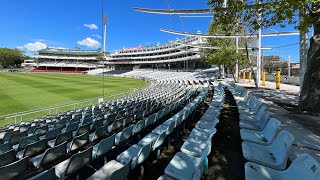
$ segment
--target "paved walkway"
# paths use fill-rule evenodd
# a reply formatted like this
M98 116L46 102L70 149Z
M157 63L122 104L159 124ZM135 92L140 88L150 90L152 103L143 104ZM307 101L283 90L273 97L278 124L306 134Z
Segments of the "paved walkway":
M283 84L280 85L280 90L276 90L274 82L266 82L266 86L255 90L253 81L249 83L248 80L244 81L240 80L238 84L246 88L262 100L264 104L268 106L272 116L280 120L282 124L280 129L285 129L291 132L295 137L295 142L293 148L290 149L289 157L292 162L299 154L305 152L310 154L320 162L320 117L316 115L307 115L302 112L299 112L297 106L299 99L299 93L300 87L298 86ZM227 79L227 81L232 81L232 79Z

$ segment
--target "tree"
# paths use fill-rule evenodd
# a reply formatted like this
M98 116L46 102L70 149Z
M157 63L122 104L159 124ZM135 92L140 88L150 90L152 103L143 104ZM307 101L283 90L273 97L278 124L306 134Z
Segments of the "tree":
M230 22L230 18L232 20L237 19L237 21L246 26L252 33L260 28L268 28L272 26L279 25L280 27L284 27L288 24L293 24L298 29L304 31L311 27L313 28L314 35L310 40L310 47L309 47L306 65L306 69L300 94L299 105L299 109L314 112L320 112L320 68L320 0L261 0L257 1L243 0L228 0L227 8L222 7L224 0L208 0L208 4L212 6L212 10L215 14L214 19L218 21L220 25L222 25L226 28L232 26L235 22Z
M244 67L247 63L245 55L243 50L238 50L238 53L236 47L236 40L234 37L233 39L229 38L207 38L207 42L206 44L211 48L207 49L204 49L203 52L203 56L202 56L204 61L209 64L219 65L218 68L219 66L219 72L221 72L221 65L224 65L225 69L230 71L233 76L234 80L237 81L237 80L234 75L237 62L239 67ZM226 34L235 33L233 29L234 28L229 29L225 29L223 26L219 25L216 21L212 21L208 30L208 34L219 34L224 33ZM244 47L244 45L247 41L251 41L251 39L247 38L249 39L241 39L239 42L239 46Z
M3 68L8 68L13 66L18 67L20 67L21 64L26 57L23 51L17 49L1 48L0 49L0 66L5 67Z

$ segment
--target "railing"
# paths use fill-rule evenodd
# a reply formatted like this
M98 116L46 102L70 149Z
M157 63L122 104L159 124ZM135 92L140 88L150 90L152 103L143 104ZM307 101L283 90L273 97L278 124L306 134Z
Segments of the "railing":
M27 119L31 119L37 117L49 115L54 113L55 114L66 111L71 110L75 110L79 108L96 104L98 104L102 97L104 101L106 101L111 100L116 98L123 97L127 95L131 94L137 91L139 89L132 88L130 91L114 94L92 98L87 99L73 102L69 103L52 106L44 108L39 108L39 109L21 112L9 114L1 116L0 117L0 122L7 124L15 122L14 123L16 124L23 121ZM5 124L0 125L1 126Z

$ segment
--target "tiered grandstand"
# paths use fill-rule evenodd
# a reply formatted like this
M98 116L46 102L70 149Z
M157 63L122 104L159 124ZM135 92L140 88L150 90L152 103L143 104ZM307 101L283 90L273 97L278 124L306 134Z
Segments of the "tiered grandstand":
M95 69L99 67L99 63L102 59L101 52L97 50L85 50L73 49L75 50L67 49L47 48L38 51L38 54L34 56L36 63L33 72L79 72L83 72L91 69Z
M121 70L137 68L167 69L193 69L197 67L201 67L199 48L193 46L198 45L203 43L204 39L196 37L188 37L184 39L178 39L174 41L170 41L166 44L162 44L158 43L156 46L152 46L148 47L141 46L134 48L125 48L117 51L109 56L106 57L104 62L101 62L109 67L109 68Z

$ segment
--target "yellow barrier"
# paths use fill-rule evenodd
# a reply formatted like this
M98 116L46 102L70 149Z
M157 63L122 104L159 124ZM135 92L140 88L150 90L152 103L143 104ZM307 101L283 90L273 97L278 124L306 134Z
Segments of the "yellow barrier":
M245 77L246 73L245 71L241 73L243 73L243 81L245 81Z
M280 71L277 71L276 76L276 89L280 89Z
M266 72L264 70L262 73L262 86L266 86Z
M251 82L252 74L251 70L249 73L249 82Z

